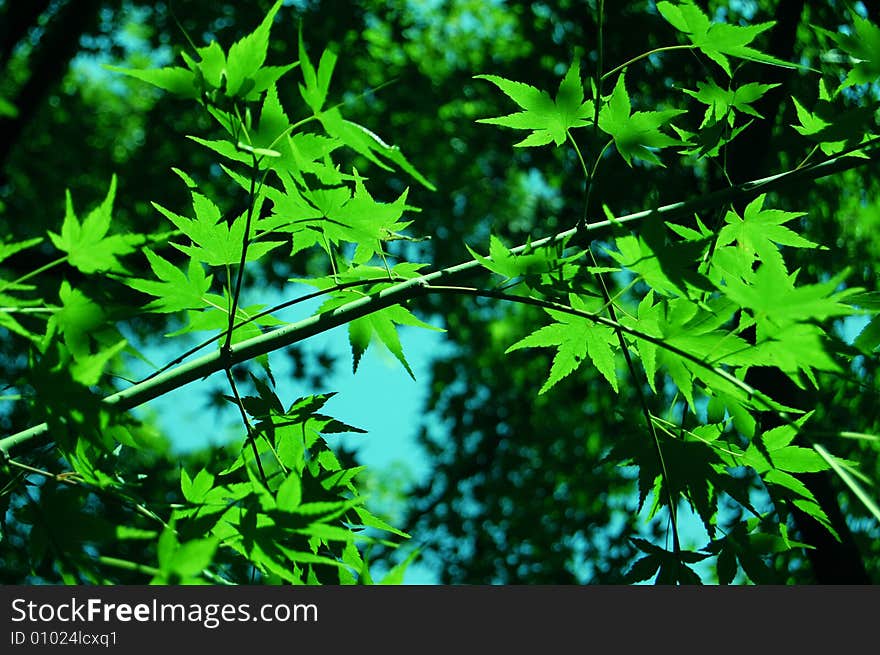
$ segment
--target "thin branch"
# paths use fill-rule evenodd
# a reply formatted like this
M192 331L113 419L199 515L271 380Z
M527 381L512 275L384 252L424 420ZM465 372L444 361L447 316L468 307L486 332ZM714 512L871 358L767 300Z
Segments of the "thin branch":
M293 306L337 291L379 282L388 282L388 277L379 277L347 282L334 285L326 289L322 289L275 305L252 315L240 321L233 326L234 331L252 322L276 312ZM215 342L218 337L212 336L178 356L154 372L142 379L138 383L146 382L183 361L192 355ZM223 336L223 331L219 336Z
M267 478L260 456L256 441L256 433L248 417L231 371L230 367L226 367L225 372L234 397L235 403L240 412L240 416L245 427L247 435L247 440L251 448L259 471L260 477L265 485L267 482Z
M249 242L249 237L255 204L256 186L256 172L258 168L258 161L254 155L250 183L248 205L242 245L242 250L237 272L235 287L232 297L232 305L229 316L228 328L225 342L222 349L223 352L228 352L231 345L233 329L244 275L244 269L246 261Z
M157 576L161 573L159 569L139 563L114 557L99 555L96 559L97 563L114 568L130 572L139 573L153 577Z
M677 555L680 551L680 544L677 513L676 493L669 475L659 438L651 417L651 413L629 348L620 325L604 276L595 271L594 276L610 320L618 326L613 329L616 336L636 392L644 421L652 441L666 492L666 501L672 530L673 548ZM596 89L596 96L594 106L594 133L598 138L598 125L602 99L603 66L604 0L600 0L598 7L598 33L597 37L598 59L594 82ZM587 172L584 160L575 141L571 139L572 144L576 151L584 169L586 187L583 226L589 225L590 202L595 176L605 151L613 141L609 140L595 158L591 171ZM590 243L587 250L595 268L599 267Z
M126 501L130 502L136 513L167 527L167 523L156 514L127 495L112 493L108 490L88 484L75 472L53 473L9 458L4 461L11 467L16 468L28 474L39 475L45 478L50 479L58 483L81 488L101 497L119 502Z
M621 324L616 324L612 321L596 314L575 309L566 305L532 297L518 296L492 291L463 287L449 287L431 286L429 292L444 292L516 302L554 310L583 318L624 332L662 348L714 374L737 387L747 394L748 400L754 403L759 411L767 411L776 415L782 423L793 428L806 439L811 446L831 467L864 505L878 522L880 522L880 506L870 498L853 477L847 474L840 463L820 444L813 439L810 432L797 423L786 411L779 409L771 399L756 388L728 372L713 365L688 352L666 343L662 338L658 338Z
M17 285L67 261L69 255L64 255L22 276L11 282L2 282L0 289L5 289Z
M232 345L227 353L212 353L170 370L144 383L138 384L104 398L104 405L122 410L130 409L187 384L230 366L290 345L372 313L426 293L431 283L479 271L483 267L477 259L468 261L396 284L328 311L276 329L270 332ZM698 210L735 200L744 201L791 183L813 180L870 163L875 160L841 155L817 164L756 180L672 204L574 228L512 248L511 253L518 254L528 249L538 248L583 234L648 219L662 221L690 215ZM11 454L26 445L32 446L48 440L48 425L43 423L1 439L0 454ZM880 143L879 137L858 147L861 152L873 152ZM744 383L734 378L730 382L740 385Z
M692 50L697 47L692 44L687 45L676 45L657 48L639 55L629 60L609 71L601 76L601 79L604 80L630 65L655 54L677 50Z

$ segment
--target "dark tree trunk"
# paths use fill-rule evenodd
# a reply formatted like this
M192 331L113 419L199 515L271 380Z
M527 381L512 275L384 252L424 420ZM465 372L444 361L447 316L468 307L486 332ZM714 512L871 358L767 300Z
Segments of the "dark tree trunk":
M67 2L46 25L46 32L39 41L30 59L31 75L15 97L7 99L19 109L17 116L0 119L0 185L5 177L2 171L11 152L23 133L24 129L48 94L61 79L79 48L80 37L95 24L101 0L77 0ZM25 5L38 5L42 3L13 2L12 6L18 5L18 9L9 9L10 14L18 15L17 20L22 21L29 17L36 21L40 14L22 9ZM22 36L27 30L29 25L20 25L17 30Z

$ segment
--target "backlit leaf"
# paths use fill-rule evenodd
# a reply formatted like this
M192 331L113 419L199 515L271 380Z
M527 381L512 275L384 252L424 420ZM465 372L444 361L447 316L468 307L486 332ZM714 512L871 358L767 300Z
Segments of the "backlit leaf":
M495 75L476 75L476 79L484 79L493 83L521 107L523 111L497 118L479 119L477 122L533 131L528 137L515 145L522 147L545 145L552 142L559 146L566 140L568 130L586 126L592 122L593 114L593 102L589 100L585 101L579 63L575 59L560 84L554 101L547 92L539 90L527 84L517 82Z
M54 245L60 250L67 253L69 263L85 273L92 273L100 271L125 272L118 258L134 251L135 245L143 239L133 235L107 235L112 218L111 214L116 191L116 176L113 175L105 200L90 212L81 224L75 215L70 192L66 193L66 211L60 234L48 233Z
M634 159L640 159L662 166L661 160L654 154L654 150L681 144L680 141L660 131L671 120L687 111L675 109L645 112L639 111L632 113L630 99L625 86L625 76L622 72L610 97L602 106L599 117L599 127L613 138L618 151L630 167Z
M543 394L564 378L573 373L588 356L616 392L617 388L617 380L614 351L617 341L614 331L609 327L598 324L586 318L551 309L546 312L556 321L541 328L510 346L505 352L509 353L522 348L545 347L557 349L548 378L538 393ZM573 294L570 298L572 309L589 312L587 303Z
M661 15L674 27L681 32L706 56L715 62L732 78L732 74L728 57L732 57L789 68L795 68L792 64L766 54L749 46L756 37L772 27L776 22L768 22L746 26L737 26L729 24L712 22L692 0L683 0L675 3L663 1L657 3L657 8Z
M185 273L159 255L148 249L143 250L158 280L138 279L126 279L125 283L132 288L156 297L146 308L151 311L167 313L190 309L200 309L207 305L205 297L211 287L212 275L206 275L202 264L194 258L190 259L188 269Z

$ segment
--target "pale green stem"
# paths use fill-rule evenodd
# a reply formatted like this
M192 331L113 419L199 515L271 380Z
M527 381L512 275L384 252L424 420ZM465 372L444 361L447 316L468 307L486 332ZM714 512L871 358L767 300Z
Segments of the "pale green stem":
M696 48L696 46L692 44L690 45L678 45L661 47L641 54L633 58L602 75L601 80L604 80L627 67L628 66L652 55L677 50L692 50Z
M96 559L97 562L103 565L131 572L139 573L153 577L157 576L161 573L159 569L151 566L114 557L99 555Z
M68 259L67 255L54 260L24 275L9 283L2 283L1 289L5 289L12 286L20 284L64 262Z
M0 312L11 314L28 314L49 313L53 313L57 312L59 308L55 307L0 307Z

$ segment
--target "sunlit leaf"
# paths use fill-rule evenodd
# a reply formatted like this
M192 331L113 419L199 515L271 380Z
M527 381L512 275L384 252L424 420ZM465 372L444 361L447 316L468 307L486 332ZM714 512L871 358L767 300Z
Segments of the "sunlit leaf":
M680 144L680 141L660 131L671 120L687 111L674 109L646 112L642 111L632 112L630 99L625 86L625 76L622 72L610 97L602 106L599 117L599 127L613 138L618 151L630 167L634 159L639 159L663 166L661 161L653 151Z
M513 344L505 351L508 353L522 348L549 347L557 350L547 379L538 392L542 395L561 380L575 371L588 356L616 392L618 389L614 350L617 343L616 335L612 329L583 317L562 312L558 310L548 309L547 313L556 321L543 327ZM570 301L573 309L588 312L588 304L578 296L572 295Z
M766 54L755 48L749 46L756 37L772 27L776 22L768 22L746 26L738 26L725 23L712 22L692 0L682 0L675 3L663 1L657 3L657 8L661 15L674 27L681 32L706 56L715 62L732 78L732 73L728 57L731 57L789 68L795 68L792 64Z
M484 79L493 83L521 107L523 111L497 118L479 119L477 122L533 131L528 137L515 145L523 147L545 145L552 142L559 146L566 140L568 130L586 126L592 122L594 107L592 100L584 100L584 90L580 75L580 65L575 59L569 68L558 89L555 100L551 99L549 94L524 83L512 81L496 75L476 75L476 79Z
M134 252L136 243L142 241L141 237L130 235L108 235L112 218L112 211L116 190L116 176L113 175L106 197L102 203L92 210L81 223L75 215L70 192L66 194L66 211L60 234L48 233L54 245L60 250L67 253L69 263L85 273L93 273L99 271L124 272L118 257Z

